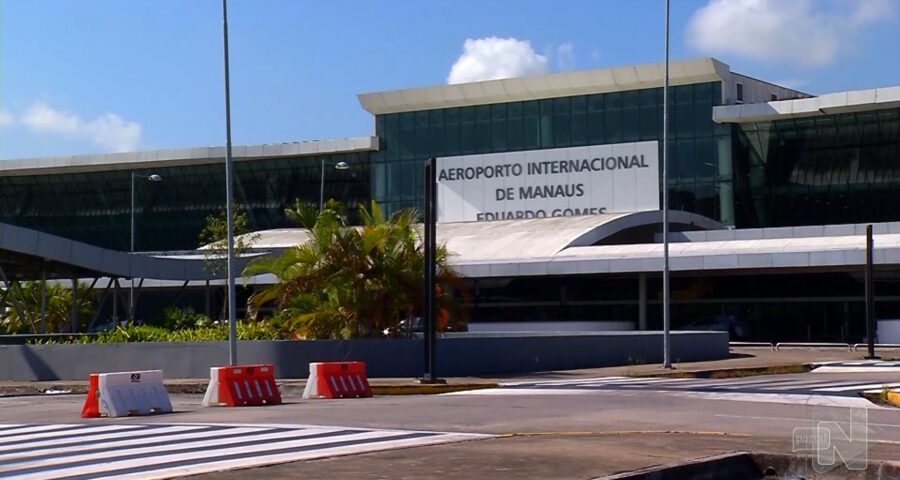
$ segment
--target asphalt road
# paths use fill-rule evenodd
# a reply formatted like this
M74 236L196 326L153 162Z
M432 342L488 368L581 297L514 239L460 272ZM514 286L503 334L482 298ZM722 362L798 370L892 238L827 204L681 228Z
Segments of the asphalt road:
M867 406L871 459L900 460L900 409L875 406L845 390L815 393L812 388L839 388L900 382L900 373L812 373L727 380L695 382L696 388L658 385L622 379L630 388L608 379L579 379L560 385L529 384L468 393L431 396L397 396L362 399L307 401L287 396L285 405L249 408L200 408L200 395L173 395L174 414L135 418L107 419L80 419L81 396L19 397L0 399L0 423L40 424L53 423L83 423L103 425L174 423L291 424L489 434L499 437L287 464L228 473L207 474L205 478L299 478L327 470L330 477L397 478L466 478L487 473L524 478L584 478L738 449L790 453L793 429L815 425L817 417L847 418L850 405ZM805 385L813 387L805 389L790 388Z

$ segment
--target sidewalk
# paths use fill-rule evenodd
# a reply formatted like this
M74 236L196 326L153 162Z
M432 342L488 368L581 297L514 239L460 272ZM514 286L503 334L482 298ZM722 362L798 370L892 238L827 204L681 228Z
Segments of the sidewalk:
M717 372L727 374L797 373L817 362L862 359L866 352L850 352L838 349L797 349L774 351L764 348L734 348L730 359L676 364L674 370L663 369L659 364L649 364L521 374L483 377L460 377L446 378L446 384L424 385L412 378L371 378L370 382L376 395L426 394L495 387L498 383L511 382L587 378L609 376L649 376L672 375L708 376ZM13 396L51 394L85 394L88 384L86 379L77 381L0 382L0 396ZM204 394L209 380L205 379L169 379L165 382L170 393L185 394ZM302 393L307 379L278 379L283 395L298 395Z

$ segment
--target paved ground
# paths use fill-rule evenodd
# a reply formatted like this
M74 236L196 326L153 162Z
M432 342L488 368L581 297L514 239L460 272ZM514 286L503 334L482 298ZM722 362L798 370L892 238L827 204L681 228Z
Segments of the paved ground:
M846 371L722 379L636 378L608 369L551 373L504 380L501 388L443 395L382 396L370 399L304 401L295 393L285 394L286 405L254 408L199 408L200 395L172 395L176 414L149 417L114 419L80 419L81 395L0 398L0 449L0 476L23 470L30 478L47 478L57 468L98 478L95 469L125 470L141 478L154 478L151 470L168 477L240 465L245 467L278 461L286 464L200 475L208 479L259 478L343 478L470 478L487 475L503 478L588 478L691 458L741 450L790 452L793 428L814 426L816 418L846 419L851 406L868 405L869 455L871 459L892 460L900 459L900 410L874 406L857 395L857 390L900 382L900 372L871 368L864 372ZM829 359L854 364L860 359L835 355ZM759 357L744 357L725 361L733 364ZM799 351L793 358L812 356ZM832 365L856 369L861 365Z
M27 425L25 435L4 441L0 432L0 475L24 470L31 479L59 468L75 468L74 472L92 472L92 468L123 470L145 478L153 478L152 472L132 470L144 464L166 475L196 473L204 469L174 470L222 461L213 468L325 457L330 458L230 473L209 473L207 478L314 478L326 471L331 478L469 478L491 472L502 478L585 478L684 459L737 450L789 452L793 428L814 425L813 419L827 415L846 419L845 403L829 406L828 399L867 401L841 392L815 392L826 385L853 386L900 382L899 374L875 374L846 373L769 376L765 388L758 385L740 394L749 378L708 380L702 391L674 387L701 379L660 379L663 383L625 377L622 387L608 377L556 383L552 389L536 384L437 396L397 396L355 400L305 401L287 395L287 405L258 408L199 408L199 395L175 395L172 400L178 413L151 417L83 420L79 418L81 396L25 397L0 399L3 422ZM900 410L872 406L868 411L870 458L895 461L900 451ZM67 431L74 437L60 439L55 435L37 436L40 429L72 428L60 424L88 425ZM137 445L117 443L135 440L120 428L161 436ZM772 387L810 385L815 382L813 389L790 397ZM48 441L70 443L72 456L61 458ZM271 440L266 447L246 439L246 434ZM53 460L21 458L23 447L26 455L51 455ZM483 439L456 434L492 435ZM411 447L434 441L442 445ZM230 436L225 442L209 435ZM298 439L311 431L317 437ZM360 429L374 430L361 438ZM336 458L332 456L349 453L361 454ZM195 428L208 433L190 433ZM101 447L102 452L84 451ZM446 444L461 439L472 441Z
M606 376L640 376L701 373L714 371L736 369L759 369L789 366L807 365L824 362L853 362L862 360L864 352L849 352L843 349L807 349L801 348L787 349L775 352L767 348L733 348L731 357L723 360L682 363L676 364L674 370L663 369L659 364L651 364L546 372L517 375L474 377L458 377L446 379L449 385L491 385L495 383L514 380L540 380L601 377ZM87 387L87 379L78 380L32 382L14 381L0 381L0 396L34 394L46 391L83 393ZM167 379L166 383L173 392L188 393L203 393L209 378L197 379ZM371 380L373 387L385 390L413 387L422 388L412 378L378 378ZM302 392L306 379L279 379L279 384L288 391ZM881 354L887 359L900 356L900 350L887 350Z

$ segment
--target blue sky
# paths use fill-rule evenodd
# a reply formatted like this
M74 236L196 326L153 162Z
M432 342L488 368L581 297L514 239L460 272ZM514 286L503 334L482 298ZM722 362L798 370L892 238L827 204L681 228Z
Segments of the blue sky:
M446 83L454 65L459 61L455 79L589 68L658 61L663 59L663 0L539 0L341 1L229 0L234 144L251 144L367 135L373 133L373 119L357 104L356 93ZM0 159L224 144L221 19L219 0L0 0ZM711 55L727 62L735 71L816 93L900 84L900 0L674 0L672 15L672 59Z

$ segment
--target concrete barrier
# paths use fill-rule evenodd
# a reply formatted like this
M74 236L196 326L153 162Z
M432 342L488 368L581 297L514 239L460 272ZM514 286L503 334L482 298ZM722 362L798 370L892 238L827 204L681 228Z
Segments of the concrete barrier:
M651 331L626 332L548 333L457 336L438 339L438 376L472 376L507 374L662 362L662 334ZM84 380L91 372L102 371L112 364L127 370L165 370L167 378L207 378L210 366L228 364L228 342L147 342L143 343L98 344L0 345L0 380L44 381L55 380ZM366 362L368 377L419 377L423 372L423 341L419 339L362 339L356 340L279 341L238 341L238 358L240 362L274 364L280 378L306 378L309 374L308 365L313 362L344 361L361 361ZM696 332L672 331L672 358L675 362L725 359L729 353L727 332Z

